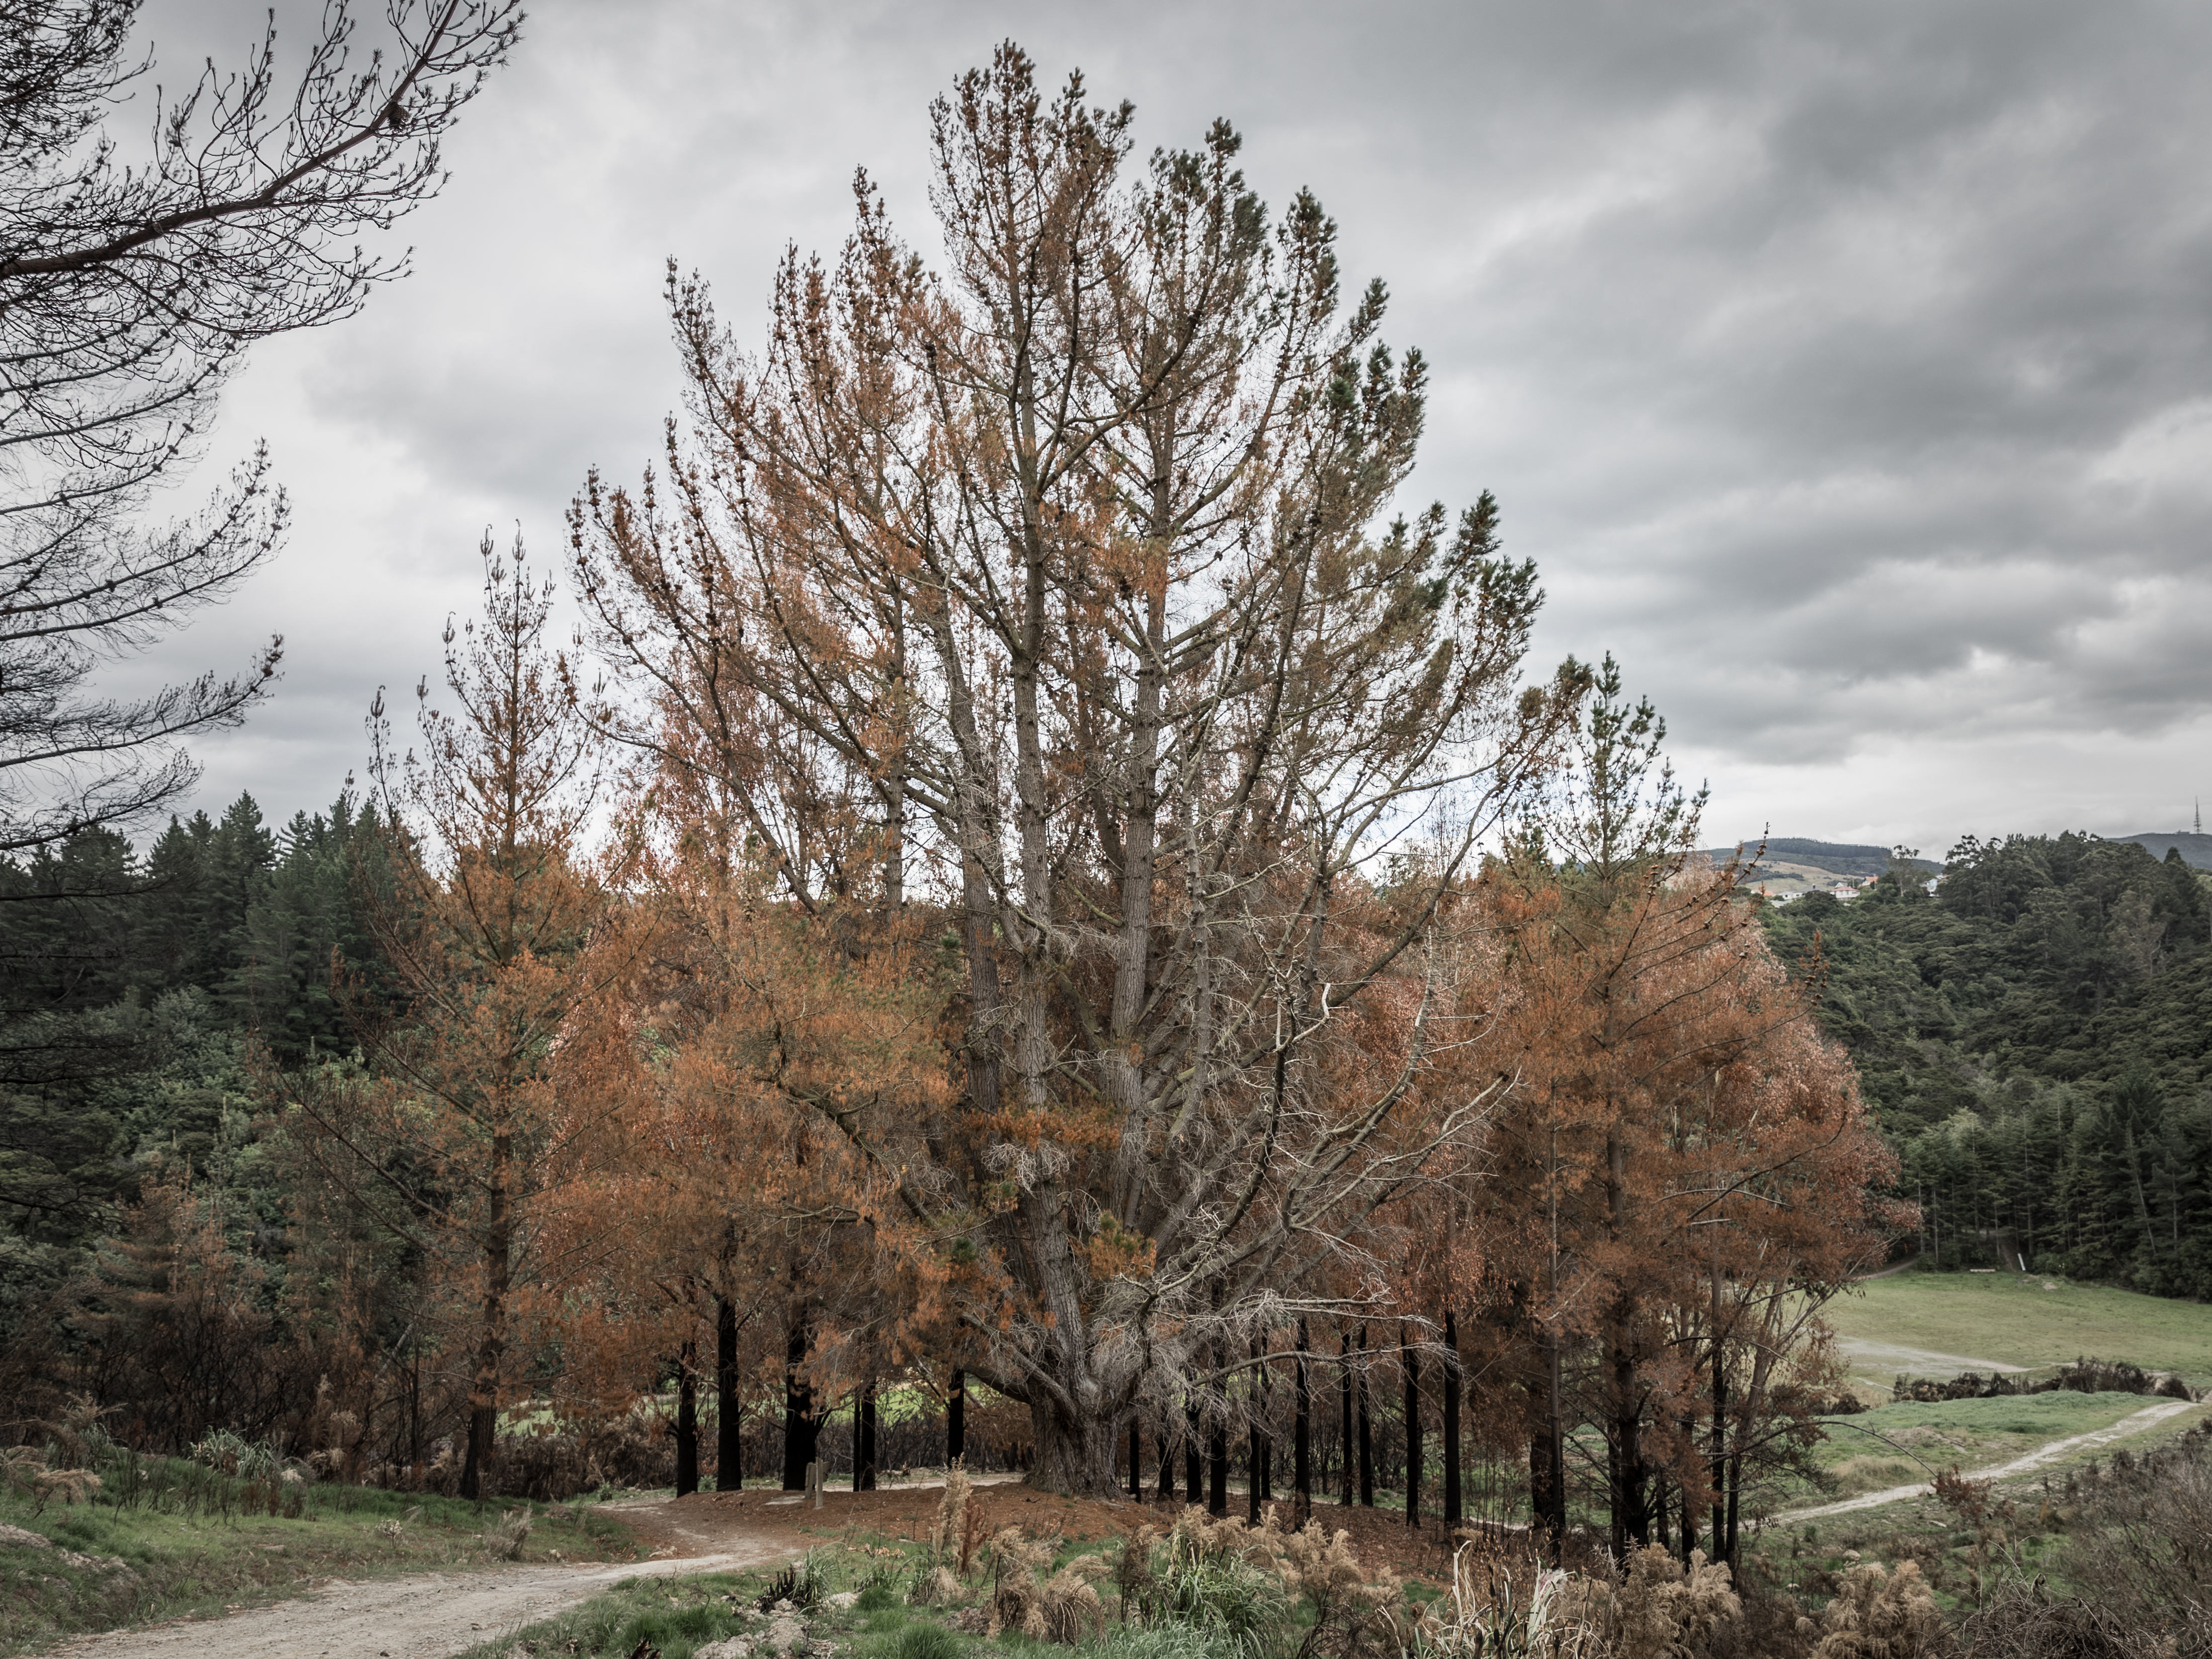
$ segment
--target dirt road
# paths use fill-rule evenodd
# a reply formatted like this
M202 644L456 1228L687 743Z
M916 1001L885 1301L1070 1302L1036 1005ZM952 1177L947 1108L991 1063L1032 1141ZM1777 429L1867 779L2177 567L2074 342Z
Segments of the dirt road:
M526 1566L418 1575L358 1583L334 1579L307 1597L234 1613L218 1620L183 1620L80 1639L52 1651L69 1659L181 1659L217 1652L235 1659L438 1659L560 1613L628 1578L647 1575L687 1574L750 1567L791 1558L799 1552L778 1530L749 1541L724 1536L716 1552L638 1563L568 1567Z
M439 1659L556 1614L628 1578L747 1569L795 1559L821 1537L821 1530L855 1523L913 1535L934 1509L941 1489L936 1482L888 1483L881 1492L831 1492L820 1510L785 1495L759 1491L700 1494L680 1500L641 1499L599 1506L629 1528L654 1559L645 1562L565 1566L528 1565L319 1584L299 1598L212 1620L187 1620L80 1638L51 1651L58 1659L186 1659L218 1652L228 1659ZM1050 1529L1083 1534L1110 1520L1108 1506L1046 1499L1018 1489L977 1499L1013 1516L1050 1514ZM987 1477L978 1486L994 1486L1012 1477Z
M2003 1464L1968 1472L1967 1478L1978 1481L2013 1478L2057 1461L2074 1452L2088 1449L2138 1433L2192 1407L2191 1401L2166 1401L2142 1409L2103 1429L2050 1442L2031 1452ZM1846 1513L1927 1495L1932 1488L1923 1482L1874 1492L1827 1504L1802 1509L1774 1516L1771 1524L1781 1525Z

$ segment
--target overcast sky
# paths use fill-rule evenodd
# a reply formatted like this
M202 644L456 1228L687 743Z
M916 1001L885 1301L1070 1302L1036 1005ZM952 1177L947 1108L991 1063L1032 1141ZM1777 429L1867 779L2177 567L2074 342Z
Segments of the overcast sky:
M1550 595L1538 657L1613 652L1667 717L1680 770L1712 783L1711 840L1774 833L1946 848L1961 832L2168 830L2186 824L2212 733L2212 6L2080 3L1338 4L641 3L639 0L537 0L523 47L450 145L451 186L404 226L416 273L342 328L266 344L230 392L198 489L264 435L297 508L290 545L241 597L162 654L172 672L236 661L270 631L289 641L283 688L241 734L201 746L210 810L248 787L272 818L325 803L363 757L362 716L374 690L436 672L444 617L475 603L476 543L487 525L559 562L562 511L589 466L634 477L679 392L659 293L666 258L703 271L740 336L759 331L772 264L786 243L833 250L847 228L854 167L875 174L910 240L933 247L923 187L928 100L1012 34L1053 78L1079 66L1099 97L1137 103L1139 146L1192 143L1217 113L1244 131L1248 175L1273 204L1309 185L1338 220L1348 278L1390 284L1392 343L1422 347L1436 372L1425 455L1407 504L1498 494L1510 550L1537 559ZM239 0L149 0L143 30L165 64L240 58L263 8ZM280 27L305 35L319 6L277 0Z

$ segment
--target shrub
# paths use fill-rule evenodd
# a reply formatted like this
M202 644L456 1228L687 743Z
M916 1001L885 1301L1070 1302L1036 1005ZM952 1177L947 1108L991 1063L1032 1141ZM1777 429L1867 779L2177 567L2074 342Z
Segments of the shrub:
M484 1553L489 1559L510 1561L520 1559L532 1528L532 1516L530 1506L526 1503L520 1510L507 1511L500 1523L483 1535Z
M2092 1468L2068 1488L2080 1498L2070 1535L2058 1559L2059 1573L2078 1595L2054 1597L2040 1580L2005 1583L1965 1627L1976 1651L2015 1659L2100 1659L2103 1655L2156 1654L2169 1659L2212 1659L2212 1434L2201 1425L2138 1458L2115 1455L2111 1471L2100 1475Z
M1822 1616L1823 1637L1814 1650L1815 1659L1916 1659L1943 1650L1946 1638L1942 1620L1932 1593L1915 1563L1906 1560L1888 1573L1878 1564L1863 1565L1849 1573Z
M1706 1651L1719 1626L1741 1618L1742 1609L1726 1563L1708 1563L1703 1551L1694 1551L1686 1566L1656 1544L1630 1555L1626 1573L1614 1583L1577 1575L1555 1589L1559 1609L1544 1621L1575 1630L1593 1629L1600 1634L1595 1651L1613 1659L1696 1659ZM1538 1623L1537 1606L1532 1602L1530 1623Z
M995 1579L986 1634L994 1637L1009 1629L1033 1638L1071 1644L1103 1630L1103 1611L1092 1582L1112 1570L1105 1557L1091 1553L1074 1559L1048 1577L1043 1576L1054 1553L1051 1542L1029 1540L1018 1528L1009 1526L991 1539Z

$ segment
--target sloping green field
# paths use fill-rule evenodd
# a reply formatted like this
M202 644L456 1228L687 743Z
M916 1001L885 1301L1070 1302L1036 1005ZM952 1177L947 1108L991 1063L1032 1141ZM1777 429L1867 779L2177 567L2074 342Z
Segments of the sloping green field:
M1863 1396L1877 1383L1884 1391L1897 1374L1940 1377L1990 1364L2039 1370L2087 1356L2134 1364L2149 1370L2177 1370L2197 1390L2212 1387L2212 1306L2032 1276L1908 1272L1869 1281L1829 1304L1826 1312L1850 1357L1853 1378Z

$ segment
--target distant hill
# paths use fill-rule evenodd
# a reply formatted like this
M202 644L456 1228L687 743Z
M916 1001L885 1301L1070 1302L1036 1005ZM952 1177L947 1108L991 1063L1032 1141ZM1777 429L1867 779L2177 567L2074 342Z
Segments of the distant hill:
M2163 860L2170 848L2179 847L2184 862L2199 868L2212 869L2212 834L2185 832L2162 833L2151 832L2109 837L2112 841L2132 842L2143 847L2155 857Z
M1812 839L1771 836L1765 839L1764 856L1753 878L1770 874L1819 872L1837 877L1868 878L1880 875L1890 866L1890 849L1881 846L1827 842ZM1705 854L1718 864L1736 854L1735 847L1707 849ZM1747 860L1759 849L1759 842L1754 838L1746 841L1741 850ZM1914 860L1933 875L1941 870L1940 861L1923 859Z

